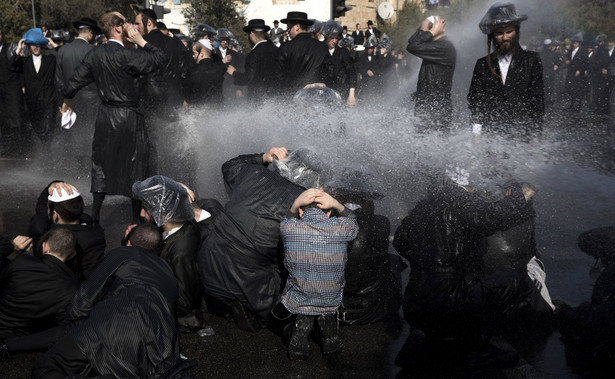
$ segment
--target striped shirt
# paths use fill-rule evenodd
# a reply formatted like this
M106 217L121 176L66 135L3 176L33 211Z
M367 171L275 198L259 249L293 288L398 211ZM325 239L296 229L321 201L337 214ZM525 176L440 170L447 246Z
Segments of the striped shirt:
M305 210L301 219L291 218L283 220L280 224L280 232L284 245L285 254L284 263L289 274L282 297L282 302L292 314L317 315L336 312L342 301L342 296L345 282L344 273L347 260L348 242L354 240L358 232L358 226L355 215L346 208L340 217L329 217L320 209L310 208Z

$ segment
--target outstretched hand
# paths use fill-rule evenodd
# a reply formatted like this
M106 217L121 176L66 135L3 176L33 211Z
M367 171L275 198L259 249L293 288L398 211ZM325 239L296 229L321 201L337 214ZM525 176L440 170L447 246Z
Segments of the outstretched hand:
M268 163L272 163L275 156L278 160L282 160L287 156L288 152L286 148L284 147L274 147L264 154L263 155L263 162Z

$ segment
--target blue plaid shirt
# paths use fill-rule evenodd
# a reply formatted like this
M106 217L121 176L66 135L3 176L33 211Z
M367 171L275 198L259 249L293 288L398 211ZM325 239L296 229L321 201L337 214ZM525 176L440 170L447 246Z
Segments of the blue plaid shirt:
M348 242L354 240L358 232L358 226L355 215L346 208L340 217L328 217L321 209L309 208L304 213L301 219L291 218L283 220L280 224L280 232L284 245L285 254L284 263L289 273L285 288L282 297L282 302L292 314L317 315L336 312L341 303L345 282L344 273L347 260Z

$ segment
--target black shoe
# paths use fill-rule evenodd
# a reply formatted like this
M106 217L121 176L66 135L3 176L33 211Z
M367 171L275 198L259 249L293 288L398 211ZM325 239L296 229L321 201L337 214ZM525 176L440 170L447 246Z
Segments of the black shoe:
M339 336L339 332L337 318L337 314L333 313L332 314L320 315L317 320L319 329L322 339L322 351L323 355L338 353L342 352L344 347L341 339Z
M467 365L468 369L473 370L494 369L498 370L513 367L517 365L519 361L519 354L515 351L506 351L498 348L492 345L488 345L484 350L477 350L470 352Z
M309 336L313 328L314 320L314 316L297 315L292 330L288 347L288 356L291 361L298 360L305 360L308 358L310 349Z

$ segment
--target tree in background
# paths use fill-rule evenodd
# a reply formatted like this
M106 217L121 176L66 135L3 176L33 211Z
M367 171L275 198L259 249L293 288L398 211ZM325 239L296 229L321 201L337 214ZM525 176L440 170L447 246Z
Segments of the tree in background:
M228 28L235 36L245 50L249 45L247 34L243 32L243 28L247 23L243 12L239 10L233 0L188 0L187 2L192 6L182 10L187 23L191 28L199 23L203 23L211 26L216 29L221 27Z
M0 2L0 28L5 33L4 38L5 41L10 42L18 40L26 30L33 27L32 20L31 0L4 0Z

